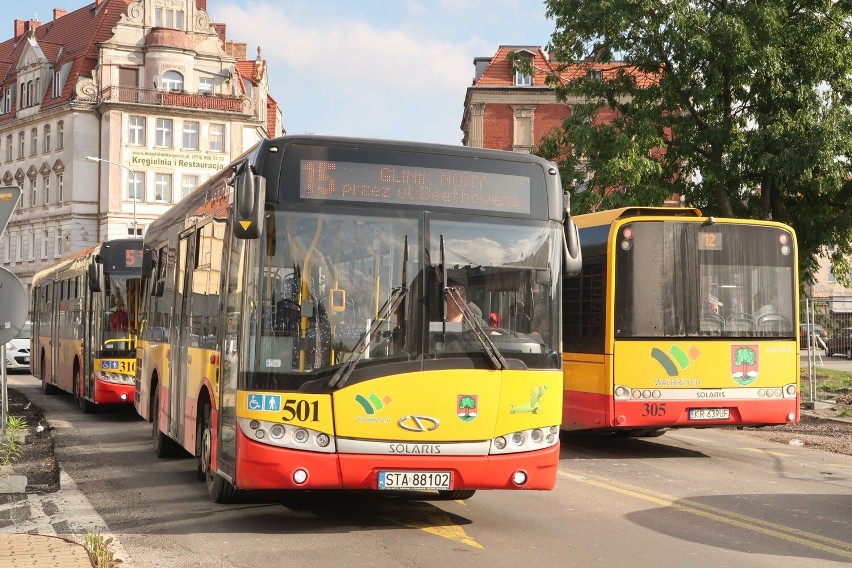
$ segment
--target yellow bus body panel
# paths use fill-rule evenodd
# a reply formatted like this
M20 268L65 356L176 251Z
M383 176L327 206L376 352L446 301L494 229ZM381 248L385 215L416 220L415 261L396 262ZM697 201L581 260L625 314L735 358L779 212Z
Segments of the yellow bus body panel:
M746 387L758 388L777 387L789 384L798 384L799 370L799 353L795 340L783 341L771 341L726 339L715 341L691 341L687 340L667 341L615 341L615 371L620 385L639 389L672 388L712 389Z
M562 409L562 371L534 371L451 370L387 376L347 386L330 394L274 393L266 391L239 391L237 399L237 417L299 425L332 435L354 439L420 441L479 441L521 430L560 425ZM272 408L285 407L306 409L301 415L308 420L284 419L294 413L288 412L250 409L251 401L278 395L271 403ZM425 432L412 432L400 427L399 421L410 416L426 417L424 424L439 426Z

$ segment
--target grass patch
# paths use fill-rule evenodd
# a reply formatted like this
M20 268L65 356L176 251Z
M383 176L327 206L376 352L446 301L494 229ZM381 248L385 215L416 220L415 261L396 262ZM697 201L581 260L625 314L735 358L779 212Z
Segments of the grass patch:
M816 392L821 399L827 395L833 398L852 395L852 373L845 371L830 369L822 367L817 367L814 372ZM803 398L810 396L810 383L807 372L807 367L803 364L800 377L800 385Z
M12 416L8 416L2 437L0 437L0 466L10 466L16 464L23 454L23 443L19 435L26 430L27 426L26 422L23 418Z

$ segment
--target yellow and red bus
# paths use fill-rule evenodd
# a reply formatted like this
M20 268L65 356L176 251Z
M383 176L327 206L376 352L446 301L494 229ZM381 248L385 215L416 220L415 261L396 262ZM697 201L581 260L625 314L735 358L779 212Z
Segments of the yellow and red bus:
M628 435L649 436L662 434L667 428L783 424L799 420L799 362L797 250L795 235L791 227L776 222L706 217L698 209L631 207L576 216L583 258L582 274L563 282L564 400L562 429L612 431Z
M149 225L145 238L136 409L151 424L157 456L186 452L198 458L198 472L214 502L232 501L243 489L438 490L437 498L468 498L478 489L551 489L556 482L562 403L560 288L564 257L569 272L580 269L575 226L567 221L568 240L562 224L567 210L554 164L529 155L458 147L299 135L263 141Z
M32 324L30 369L33 375L40 378L45 394L54 394L59 390L72 394L83 412L90 412L104 404L132 404L136 361L136 328L142 261L142 239L115 239L79 251L36 273L32 280L31 301Z

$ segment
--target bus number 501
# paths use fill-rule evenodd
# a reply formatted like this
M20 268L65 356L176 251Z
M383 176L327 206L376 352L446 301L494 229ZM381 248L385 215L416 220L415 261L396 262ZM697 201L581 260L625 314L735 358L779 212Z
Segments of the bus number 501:
M666 415L665 403L645 403L643 406L643 416L651 416L660 417Z
M302 422L311 421L315 422L319 420L318 413L318 401L311 402L304 400L287 399L283 405L281 410L285 413L283 417L283 421L288 422L295 420Z

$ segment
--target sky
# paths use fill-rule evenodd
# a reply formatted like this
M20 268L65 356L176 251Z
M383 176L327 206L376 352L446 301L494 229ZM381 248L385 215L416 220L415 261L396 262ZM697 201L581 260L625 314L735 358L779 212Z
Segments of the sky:
M543 0L207 0L211 21L226 23L228 40L248 43L248 58L253 60L259 47L268 67L270 91L282 109L285 129L291 134L308 133L420 141L459 145L462 139L461 124L465 94L474 77L474 57L491 57L500 45L546 46L555 26L546 18ZM29 0L5 8L6 32L0 35L3 40L13 36L13 20L33 18L45 23L52 19L53 7L72 11L92 3L78 0Z

